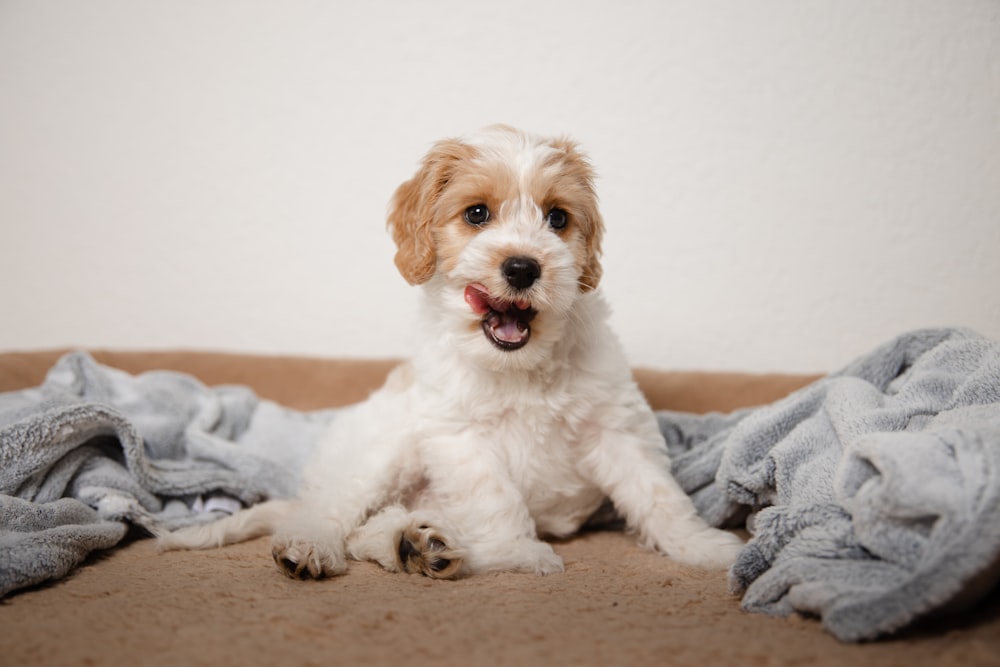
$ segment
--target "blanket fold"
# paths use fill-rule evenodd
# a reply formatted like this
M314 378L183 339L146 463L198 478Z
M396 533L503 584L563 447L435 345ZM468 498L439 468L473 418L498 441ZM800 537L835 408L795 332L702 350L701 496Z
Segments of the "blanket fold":
M294 493L307 455L335 412L299 413L260 399L248 388L229 386L207 388L190 376L162 370L135 376L97 364L87 353L77 352L62 357L39 388L0 394L0 594L62 576L94 550L112 547L126 535L128 522L150 530L171 529L216 517L199 511L199 497L222 494L248 505L269 497L287 497Z
M769 406L729 416L695 416L663 412L658 417L672 452L675 475L707 519L720 525L751 512L747 524L753 535L730 572L731 589L742 595L744 609L774 614L803 613L820 616L828 631L846 642L868 639L897 630L922 615L971 603L990 592L1000 577L1000 345L966 330L936 329L906 333L846 367Z
M859 641L890 633L924 616L959 609L993 590L1000 576L1000 344L963 329L933 329L906 333L832 374L770 405L724 414L699 415L662 411L656 415L671 454L673 473L707 521L722 526L747 526L753 536L730 571L730 584L747 610L772 614L803 613L820 617L826 629L843 641ZM96 364L85 352L61 358L39 388L0 394L0 595L66 574L92 550L111 547L123 538L129 525L169 529L216 517L198 509L220 505L202 499L218 496L245 504L293 494L306 457L337 411L297 412L261 399L246 387L206 387L191 377L163 370L134 376Z

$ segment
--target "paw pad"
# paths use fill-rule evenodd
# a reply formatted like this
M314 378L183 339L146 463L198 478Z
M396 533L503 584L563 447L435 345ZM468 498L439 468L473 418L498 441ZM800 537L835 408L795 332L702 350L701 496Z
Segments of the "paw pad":
M434 529L425 525L405 529L399 539L398 552L400 568L407 573L417 573L433 578L453 578L458 575L463 561L461 552L448 546L448 540L442 536Z

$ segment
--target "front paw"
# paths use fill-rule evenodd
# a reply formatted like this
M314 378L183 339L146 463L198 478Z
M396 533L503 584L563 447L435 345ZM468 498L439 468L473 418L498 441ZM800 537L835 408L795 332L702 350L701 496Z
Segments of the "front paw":
M457 577L461 573L464 562L464 553L459 549L454 547L451 539L438 530L427 525L414 524L406 528L399 537L397 550L400 569L411 574L417 573L433 578L447 579Z
M521 571L534 573L540 575L546 575L564 572L564 563L561 557L554 552L550 544L539 541L525 541L519 548L520 555L525 559L517 569Z
M342 574L348 568L342 545L339 549L335 545L279 534L272 539L272 556L280 571L291 578L300 579L318 579Z

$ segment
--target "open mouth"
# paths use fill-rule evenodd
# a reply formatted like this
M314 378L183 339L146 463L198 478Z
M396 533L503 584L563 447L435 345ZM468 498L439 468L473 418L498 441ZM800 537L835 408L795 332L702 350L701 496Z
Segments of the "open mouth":
M531 334L531 322L537 313L527 300L508 300L493 297L484 286L474 282L465 288L464 298L474 313L482 316L481 326L487 339L499 349L507 351L517 350L527 344Z

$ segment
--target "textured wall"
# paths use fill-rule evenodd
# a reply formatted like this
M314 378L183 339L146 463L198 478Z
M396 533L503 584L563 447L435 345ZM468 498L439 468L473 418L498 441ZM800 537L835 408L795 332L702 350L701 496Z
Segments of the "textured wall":
M569 133L581 141L596 163L607 229L605 290L613 302L615 324L634 362L664 367L807 371L832 369L907 328L962 324L1000 338L1000 2L990 0L626 2L507 0L503 3L436 0L394 3L5 0L0 12L0 349L72 344L139 348L178 347L359 356L405 355L416 295L392 269L392 248L382 226L386 202L432 140L500 121L543 132Z

